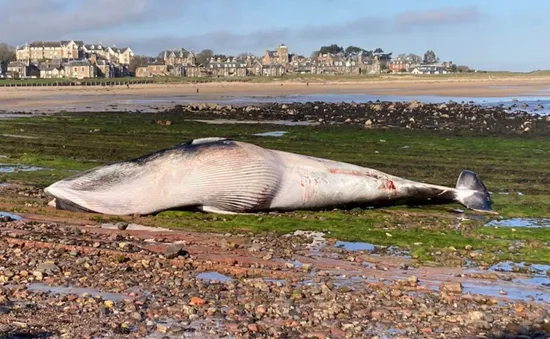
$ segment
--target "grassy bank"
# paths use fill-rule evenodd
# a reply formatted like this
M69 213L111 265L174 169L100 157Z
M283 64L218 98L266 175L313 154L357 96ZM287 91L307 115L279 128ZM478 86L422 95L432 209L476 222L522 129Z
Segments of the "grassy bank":
M312 82L324 82L329 81L333 82L386 80L384 81L401 80L408 80L412 81L425 80L483 80L516 79L550 78L550 71L516 72L509 72L497 71L495 72L477 72L424 75L398 74L360 75L334 75L312 74L289 74L282 76L218 77L220 78L212 77L196 78L188 77L174 77L170 76L164 77L140 78L127 77L123 78L104 78L84 79L80 80L74 79L24 79L20 80L8 79L0 80L0 86L44 86L81 85L85 84L90 85L120 85L145 83L156 83L160 84L175 83L200 83L223 82L249 82L254 83L277 82L291 81Z
M24 164L44 167L48 170L0 174L0 180L36 185L43 187L75 172L110 162L122 160L199 137L222 136L255 143L261 146L344 161L374 168L415 180L453 186L460 171L466 168L476 171L493 194L494 208L505 217L550 217L550 168L543 165L550 161L550 145L546 137L519 136L496 136L443 132L369 130L351 126L324 126L224 125L212 125L184 120L175 114L86 113L7 120L0 120L2 163ZM139 222L161 226L213 231L271 231L284 233L298 229L328 231L332 237L350 241L364 241L387 245L397 245L410 249L413 254L424 260L454 260L454 250L465 251L467 245L484 251L477 260L491 262L502 259L525 260L550 263L550 229L521 229L481 227L485 220L475 218L461 223L457 214L450 211L455 205L428 208L398 207L370 210L289 213L281 215L245 216L218 216L207 214L167 211L156 216L141 218ZM280 138L252 136L253 133L285 129L289 133ZM42 213L57 213L44 209L13 205L13 210ZM154 120L172 120L171 126L156 125ZM508 249L518 241L525 245L514 251ZM106 216L95 216L96 219L111 220Z

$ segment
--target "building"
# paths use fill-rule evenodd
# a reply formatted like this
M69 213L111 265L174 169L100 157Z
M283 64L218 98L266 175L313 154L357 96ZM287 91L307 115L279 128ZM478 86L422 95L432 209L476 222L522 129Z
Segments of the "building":
M293 62L291 71L294 73L299 74L317 74L317 64L313 62L309 61L295 61L297 62Z
M266 50L262 59L262 65L275 64L281 64L286 67L290 62L290 57L289 50L287 46L281 43L275 50Z
M23 46L16 48L16 57L17 61L23 61L29 63L38 63L39 61L57 59L69 60L80 59L80 54L79 50L83 42L70 40L71 41L50 42L36 41L29 44L29 42Z
M213 58L208 62L206 63L205 68L207 76L216 77L244 77L249 75L247 64L244 62L237 61L233 58L227 59L229 60L223 62Z
M182 48L181 50L169 51L164 51L163 56L163 60L166 65L196 65L196 54L192 51L187 51Z
M42 64L38 66L38 67L40 74L40 78L50 78L48 79L57 78L64 78L65 74L64 67L60 65L50 64Z
M136 70L136 77L144 77L163 76L167 76L171 75L171 67L162 63L151 63L146 66L138 67Z
M14 62L10 62L7 66L7 74L12 78L26 78L27 76L27 71L28 69L27 64L21 61L12 61Z
M94 65L89 61L85 59L81 59L83 60L78 60L70 61L64 64L65 76L70 78L81 79L94 78L96 74Z
M95 61L95 68L96 76L102 78L111 78L115 77L115 70L113 66L110 62L106 60L101 59Z
M99 59L104 59L108 61L112 64L129 65L134 55L133 51L129 47L119 48L115 46L103 46L101 42L97 44L85 44L80 47L81 54L83 57L90 58L95 55Z
M262 68L262 75L265 76L281 76L285 75L286 71L285 65L273 63L271 64L263 65Z
M443 67L438 65L422 65L418 67L417 67L412 70L411 74L419 75L424 74L448 74L447 70Z
M411 63L405 60L400 59L396 59L388 63L388 69L393 72L395 73L404 72L410 72L411 68Z

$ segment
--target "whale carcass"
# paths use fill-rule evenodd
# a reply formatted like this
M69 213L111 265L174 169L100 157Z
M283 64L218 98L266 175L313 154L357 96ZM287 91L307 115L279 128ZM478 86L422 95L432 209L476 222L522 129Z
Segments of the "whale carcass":
M474 172L466 170L462 171L454 188L423 183L405 179L376 170L347 163L263 148L253 144L221 138L205 138L195 140L133 159L95 168L69 178L58 181L45 189L46 194L54 198L50 204L60 209L90 212L112 215L147 215L170 209L192 209L218 213L250 213L262 211L284 211L359 206L365 207L404 204L443 204L457 202L472 210L491 211L491 200L486 187Z

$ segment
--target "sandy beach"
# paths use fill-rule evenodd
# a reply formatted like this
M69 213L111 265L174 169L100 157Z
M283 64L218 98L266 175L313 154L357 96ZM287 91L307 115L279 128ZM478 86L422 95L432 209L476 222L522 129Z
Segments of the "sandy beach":
M327 81L317 80L309 82L292 80L288 81L259 83L231 82L156 84L147 84L112 87L36 87L0 88L0 111L24 111L45 112L63 109L69 110L113 107L124 109L125 105L132 104L131 108L144 107L154 102L158 108L172 106L180 100L218 100L229 97L252 96L258 97L293 95L328 94L368 94L373 95L472 97L550 96L550 77L502 77L488 78L455 78L431 79L410 77L406 78L384 78L359 81L355 80L333 80ZM140 102L148 101L146 105Z

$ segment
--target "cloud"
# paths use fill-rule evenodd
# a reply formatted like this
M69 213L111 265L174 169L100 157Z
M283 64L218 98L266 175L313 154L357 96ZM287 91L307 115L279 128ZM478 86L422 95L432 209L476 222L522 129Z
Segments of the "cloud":
M285 43L296 47L326 44L341 41L363 41L367 38L371 44L377 41L391 41L393 35L415 34L418 29L429 29L437 25L439 29L452 26L469 24L480 19L480 13L476 7L451 7L422 11L409 11L386 17L359 16L351 20L327 24L312 24L299 27L267 27L250 32L239 32L232 29L231 22L246 20L242 3L222 1L211 5L219 12L226 14L228 29L207 32L185 36L185 32L194 32L189 29L176 29L171 32L157 33L152 30L138 30L145 25L173 21L186 19L190 15L205 15L204 22L208 21L206 11L198 13L193 12L193 2L186 0L0 0L0 6L7 14L0 22L0 42L5 41L15 45L36 40L54 40L83 39L88 42L102 41L104 43L130 47L138 54L154 55L163 49L183 47L198 50L209 48L221 53L261 52L267 47Z
M415 26L430 27L442 25L454 25L470 23L478 21L480 17L480 13L477 7L466 7L462 8L456 7L446 7L446 8L424 11L409 11L399 14L396 18L396 23L398 26L405 27Z
M0 41L7 41L20 44L26 41L43 40L58 40L62 37L73 37L88 32L94 32L123 27L134 24L143 24L160 20L166 20L177 17L181 14L183 1L173 0L71 0L0 0L0 6L4 13L10 13L0 20ZM166 8L172 8L168 12Z
M318 25L310 25L291 30L282 28L265 29L247 33L236 33L229 31L217 31L184 37L167 36L144 39L137 39L128 43L135 51L152 54L164 49L181 47L192 48L197 51L205 48L209 48L219 52L232 53L261 51L269 46L273 46L283 43L298 45L302 42L326 44L334 42L344 38L357 38L368 37L372 38L388 37L393 34L413 34L413 28L420 29L427 29L437 26L442 29L446 26L454 26L472 23L478 20L480 13L476 7L466 7L462 8L446 8L424 11L407 11L391 17L377 17L365 16L341 23ZM114 40L123 40L122 36Z

